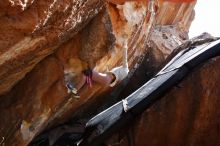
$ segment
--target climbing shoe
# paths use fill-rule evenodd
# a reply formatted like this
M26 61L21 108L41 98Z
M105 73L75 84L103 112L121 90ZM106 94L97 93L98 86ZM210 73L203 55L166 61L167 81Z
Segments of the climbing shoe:
M71 98L74 98L79 99L80 97L76 88L74 84L73 79L74 75L71 73L67 73L64 75L65 83L65 84L68 90L68 93L71 93Z
M67 83L66 86L68 90L68 93L71 93L71 98L74 98L79 99L80 97L76 88L75 88L73 83Z
M74 94L77 94L77 90L74 86L73 84L67 83L66 86L68 89L68 93L70 93L70 92Z

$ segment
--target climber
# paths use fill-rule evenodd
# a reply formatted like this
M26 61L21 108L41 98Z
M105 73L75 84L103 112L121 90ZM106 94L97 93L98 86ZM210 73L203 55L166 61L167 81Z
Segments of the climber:
M92 82L94 81L102 85L103 86L108 86L112 87L116 85L118 82L123 80L127 76L129 72L127 54L127 48L128 50L127 43L127 37L125 37L123 42L120 43L122 47L121 47L123 50L122 66L119 66L114 68L110 71L105 73L101 73L91 69L87 67L87 69L82 71L82 74L78 82L77 81L73 81L74 76L72 72L66 72L65 75L65 82L69 93L71 92L73 97L77 98L77 99L81 96L79 96L77 91L81 89L85 84L89 85L90 87L92 86ZM150 12L154 12L154 5L154 1L152 0L150 4L149 10ZM126 32L125 34L122 36L126 36Z
M78 94L78 90L79 90L86 84L92 87L92 82L94 81L106 87L106 86L113 87L120 81L122 81L128 75L129 71L127 57L127 44L126 41L123 45L123 65L118 67L113 68L112 70L105 73L101 73L96 71L89 68L85 70L82 71L80 79L78 81L74 81L74 75L72 71L64 71L65 73L64 78L65 76L65 83L68 90L68 93L72 93L72 96L77 99L81 98L80 97Z
M74 83L74 81L71 81L71 77L68 78L68 76L71 76L71 73L67 75L66 79L66 85L68 89L69 93L71 91L73 94L75 98L79 98L79 96L77 93L77 91L81 89L85 84L89 85L91 88L93 80L94 81L97 82L104 86L108 86L112 87L116 85L119 81L123 80L128 74L129 72L127 54L127 38L125 37L123 42L121 42L123 51L122 66L116 67L114 68L110 71L105 73L101 73L94 70L92 70L89 68L85 70L82 72L83 74L78 83L77 82L75 86ZM149 11L153 13L154 11L154 1L151 0L149 6ZM126 33L123 35L126 36ZM119 3L121 2L119 1L118 1Z

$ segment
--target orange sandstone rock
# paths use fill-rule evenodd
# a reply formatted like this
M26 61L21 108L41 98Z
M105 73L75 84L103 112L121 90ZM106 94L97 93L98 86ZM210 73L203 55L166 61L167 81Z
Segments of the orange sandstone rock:
M81 96L79 101L69 98L63 79L64 68L68 67L68 61L71 59L80 61L79 66L72 70L80 77L80 71L88 65L99 71L104 72L116 66L121 65L122 53L121 45L126 39L128 42L128 59L130 69L134 69L138 65L138 61L143 57L150 47L146 45L153 46L153 53L157 59L163 61L172 50L186 39L185 34L188 30L194 15L194 3L185 4L167 3L161 2L160 9L155 17L154 28L150 25L143 25L144 21L149 19L149 15L145 16L147 8L146 4L138 3L127 3L121 6L117 6L105 3L101 0L90 0L86 1L78 0L51 0L47 1L41 0L29 0L25 1L5 0L0 2L0 71L0 138L4 138L1 142L8 146L25 146L38 134L46 128L56 125L65 121L76 111L85 104L96 99L98 94L109 93L99 85L95 83L91 89L87 85L79 91ZM152 30L146 32L146 27ZM162 25L171 25L166 28Z

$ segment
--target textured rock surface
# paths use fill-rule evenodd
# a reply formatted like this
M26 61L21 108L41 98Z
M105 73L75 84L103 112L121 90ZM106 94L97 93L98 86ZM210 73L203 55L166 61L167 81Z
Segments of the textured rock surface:
M89 65L97 70L105 72L108 68L110 69L121 64L121 46L124 40L128 40L128 47L129 63L130 69L134 69L147 51L151 51L155 59L149 64L157 62L162 62L173 49L184 41L187 37L186 33L194 15L193 7L195 3L185 4L187 3L178 4L160 1L160 5L156 17L156 28L150 33L146 30L152 26L144 25L144 20L148 20L150 16L144 17L146 10L146 4L130 2L122 6L117 6L113 4L106 4L101 0L91 0L87 1L75 0L55 0L45 1L41 0L35 1L33 0L21 1L4 0L0 2L0 71L0 113L1 117L0 124L0 144L21 146L25 146L40 132L48 126L61 123L70 117L72 112L77 111L78 108L92 99L106 90L95 83L92 89L86 86L80 91L81 99L77 101L69 97L63 81L63 70L69 68L68 63L68 59L74 59L75 64L71 67L80 79L82 69ZM169 11L170 15L164 16L165 11ZM151 34L150 38L148 43L148 35ZM152 47L146 47L147 44Z
M52 51L63 43L68 40L73 36L95 16L103 6L103 2L99 0L85 1L76 1L78 0L70 1L71 0L61 1L62 0L56 1L52 0L48 1L41 0L37 1L24 1L30 3L29 6L25 4L21 1L5 1L7 2L1 1L1 4L5 8L1 10L2 15L0 18L0 26L1 24L0 32L1 36L0 41L0 48L1 46L0 55L0 78L1 82L0 87L0 94L12 89L10 88L26 75L37 63L47 56L54 52ZM12 11L9 9L13 9Z

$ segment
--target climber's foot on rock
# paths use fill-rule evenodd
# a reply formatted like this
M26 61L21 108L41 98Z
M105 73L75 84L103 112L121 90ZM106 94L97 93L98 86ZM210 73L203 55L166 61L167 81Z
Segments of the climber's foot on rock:
M68 90L68 93L71 93L71 98L74 98L79 99L80 97L77 90L74 85L73 83L67 83L66 86Z
M68 93L72 94L70 95L71 98L80 99L80 95L78 93L76 89L76 88L71 88L71 89L69 87L67 87L68 88ZM68 86L68 85L67 85Z
M75 88L73 84L69 83L67 83L66 86L68 89L68 93L78 94L77 93L77 89Z
M78 93L77 86L76 88L75 83L73 79L74 79L74 74L72 73L67 73L64 75L65 83L66 87L68 91L67 92L72 95L70 97L72 98L79 99L80 97Z

